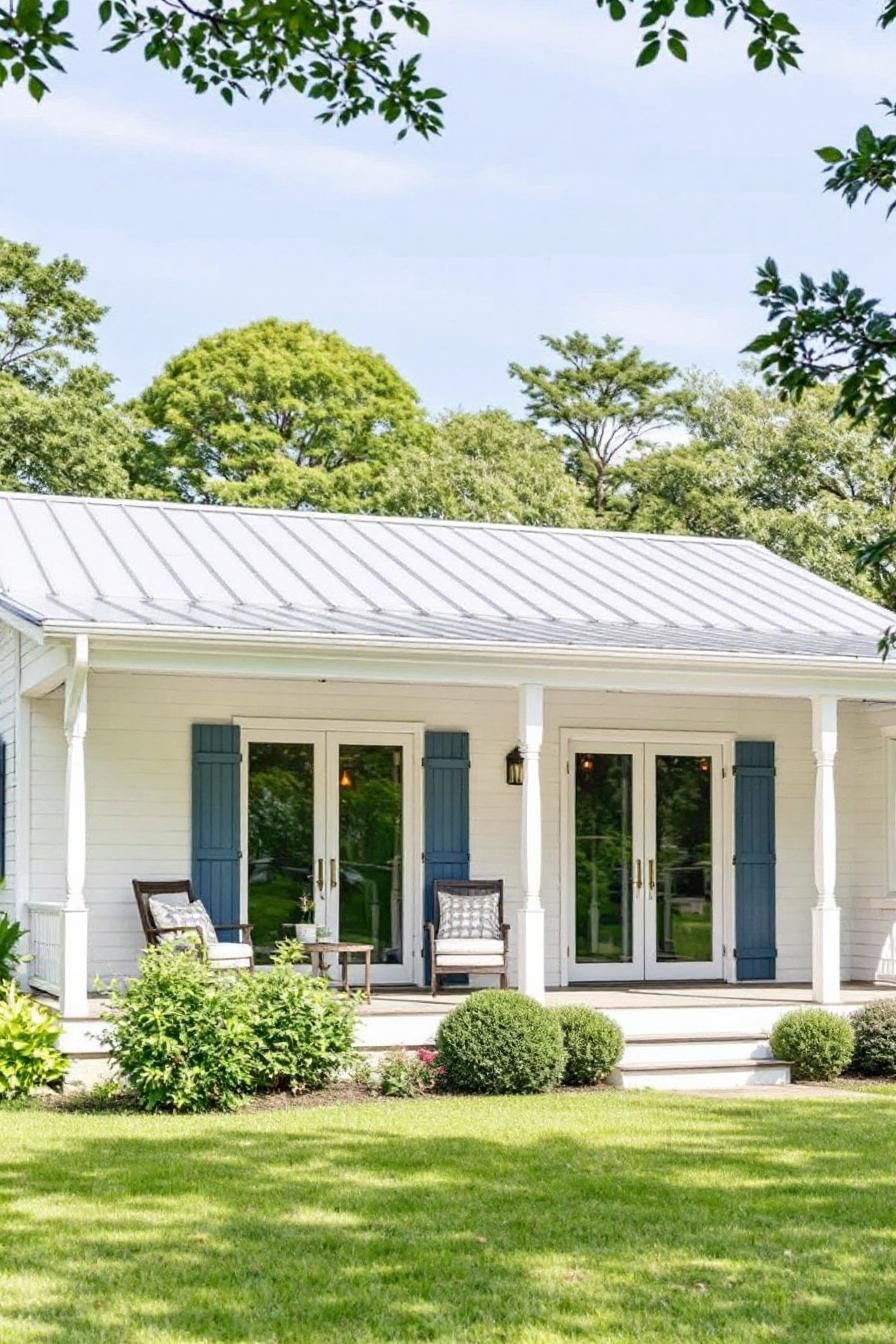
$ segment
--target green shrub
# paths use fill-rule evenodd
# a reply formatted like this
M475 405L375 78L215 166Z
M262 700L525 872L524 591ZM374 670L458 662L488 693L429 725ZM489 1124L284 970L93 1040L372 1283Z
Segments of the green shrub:
M0 915L0 984L4 984L14 978L15 971L25 958L17 952L16 948L25 931L19 923L12 920L5 913Z
M624 1037L616 1023L604 1014L583 1006L566 1006L551 1010L561 1026L566 1059L563 1081L569 1086L586 1086L602 1081L612 1070L621 1058L624 1048Z
M330 1082L352 1062L356 1013L352 1000L333 995L324 979L296 973L289 964L273 965L270 971L240 976L232 991L237 998L249 1035L249 1059L250 1085L254 1091L288 1090L295 1092L318 1089Z
M787 1013L775 1023L770 1038L770 1044L775 1057L791 1062L793 1081L829 1081L839 1076L848 1065L853 1055L854 1035L851 1025L845 1018L821 1009L804 1009Z
M882 1000L867 1005L852 1014L850 1020L855 1036L855 1042L852 1066L857 1073L869 1076L896 1076L896 1000Z
M129 982L122 992L113 984L106 1036L113 1062L143 1110L189 1112L232 1109L240 1095L251 1088L252 1071L250 1061L251 1036L232 977L211 971L203 960L165 945L149 948L142 954L139 976Z
M550 1090L562 1080L566 1059L561 1028L557 1016L530 998L511 990L484 990L472 995L441 1022L436 1039L439 1064L444 1068L446 1085L454 1090L481 1093L534 1093Z
M57 1083L62 1079L68 1063L56 1047L62 1026L59 1017L22 992L11 981L0 993L0 1102L27 1096L37 1086Z
M443 1071L434 1050L424 1048L412 1053L402 1050L390 1051L380 1063L376 1078L378 1090L385 1096L408 1098L422 1095L433 1091L441 1081Z

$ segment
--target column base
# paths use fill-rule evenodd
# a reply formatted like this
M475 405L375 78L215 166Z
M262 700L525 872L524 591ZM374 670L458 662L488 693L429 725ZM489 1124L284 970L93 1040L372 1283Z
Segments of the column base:
M812 910L812 993L814 1002L824 1004L840 1003L841 995L840 940L840 910L838 906L832 905L816 905Z
M87 965L88 958L87 937L88 912L86 908L63 908L60 917L61 934L60 957L60 1009L63 1017L86 1017L88 1010L88 988Z
M545 958L544 907L525 907L518 912L517 927L518 989L523 993L542 1003L545 997Z

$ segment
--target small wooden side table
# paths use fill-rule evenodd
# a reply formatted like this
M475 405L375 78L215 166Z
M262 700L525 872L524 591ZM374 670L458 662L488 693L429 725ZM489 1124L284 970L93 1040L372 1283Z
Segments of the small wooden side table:
M353 954L363 955L365 980L364 991L367 1002L371 1000L371 959L374 945L369 944L334 941L316 941L303 944L311 956L312 970L318 974L327 974L327 964L324 960L325 954L335 955L342 968L342 987L345 992L349 992L349 961Z

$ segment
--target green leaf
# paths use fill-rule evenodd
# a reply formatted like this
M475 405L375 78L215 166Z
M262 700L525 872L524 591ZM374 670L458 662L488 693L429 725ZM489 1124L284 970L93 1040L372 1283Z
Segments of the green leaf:
M659 40L653 40L643 46L636 63L636 67L643 67L653 62L659 54L661 47Z
M842 151L832 146L826 146L816 150L816 155L826 163L833 164L842 161L845 156Z

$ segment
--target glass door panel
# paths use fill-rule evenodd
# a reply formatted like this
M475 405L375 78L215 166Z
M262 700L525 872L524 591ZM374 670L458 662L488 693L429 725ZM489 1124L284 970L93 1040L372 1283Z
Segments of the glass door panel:
M294 923L316 923L317 859L323 848L315 845L316 746L314 742L248 742L248 866L247 879L248 897L247 920L252 924L256 958L262 964L269 963L276 941L293 934Z
M641 855L642 779L640 750L621 746L617 749L573 750L570 762L573 792L573 955L570 973L573 979L630 979L643 973L643 935L639 897L644 874Z
M340 940L373 944L372 963L399 966L404 960L403 937L404 889L403 748L393 745L340 743L338 749L338 927Z
M648 976L686 979L698 976L721 974L719 836L720 809L718 805L720 766L718 748L700 754L686 749L650 750L648 762L648 937L647 956Z

